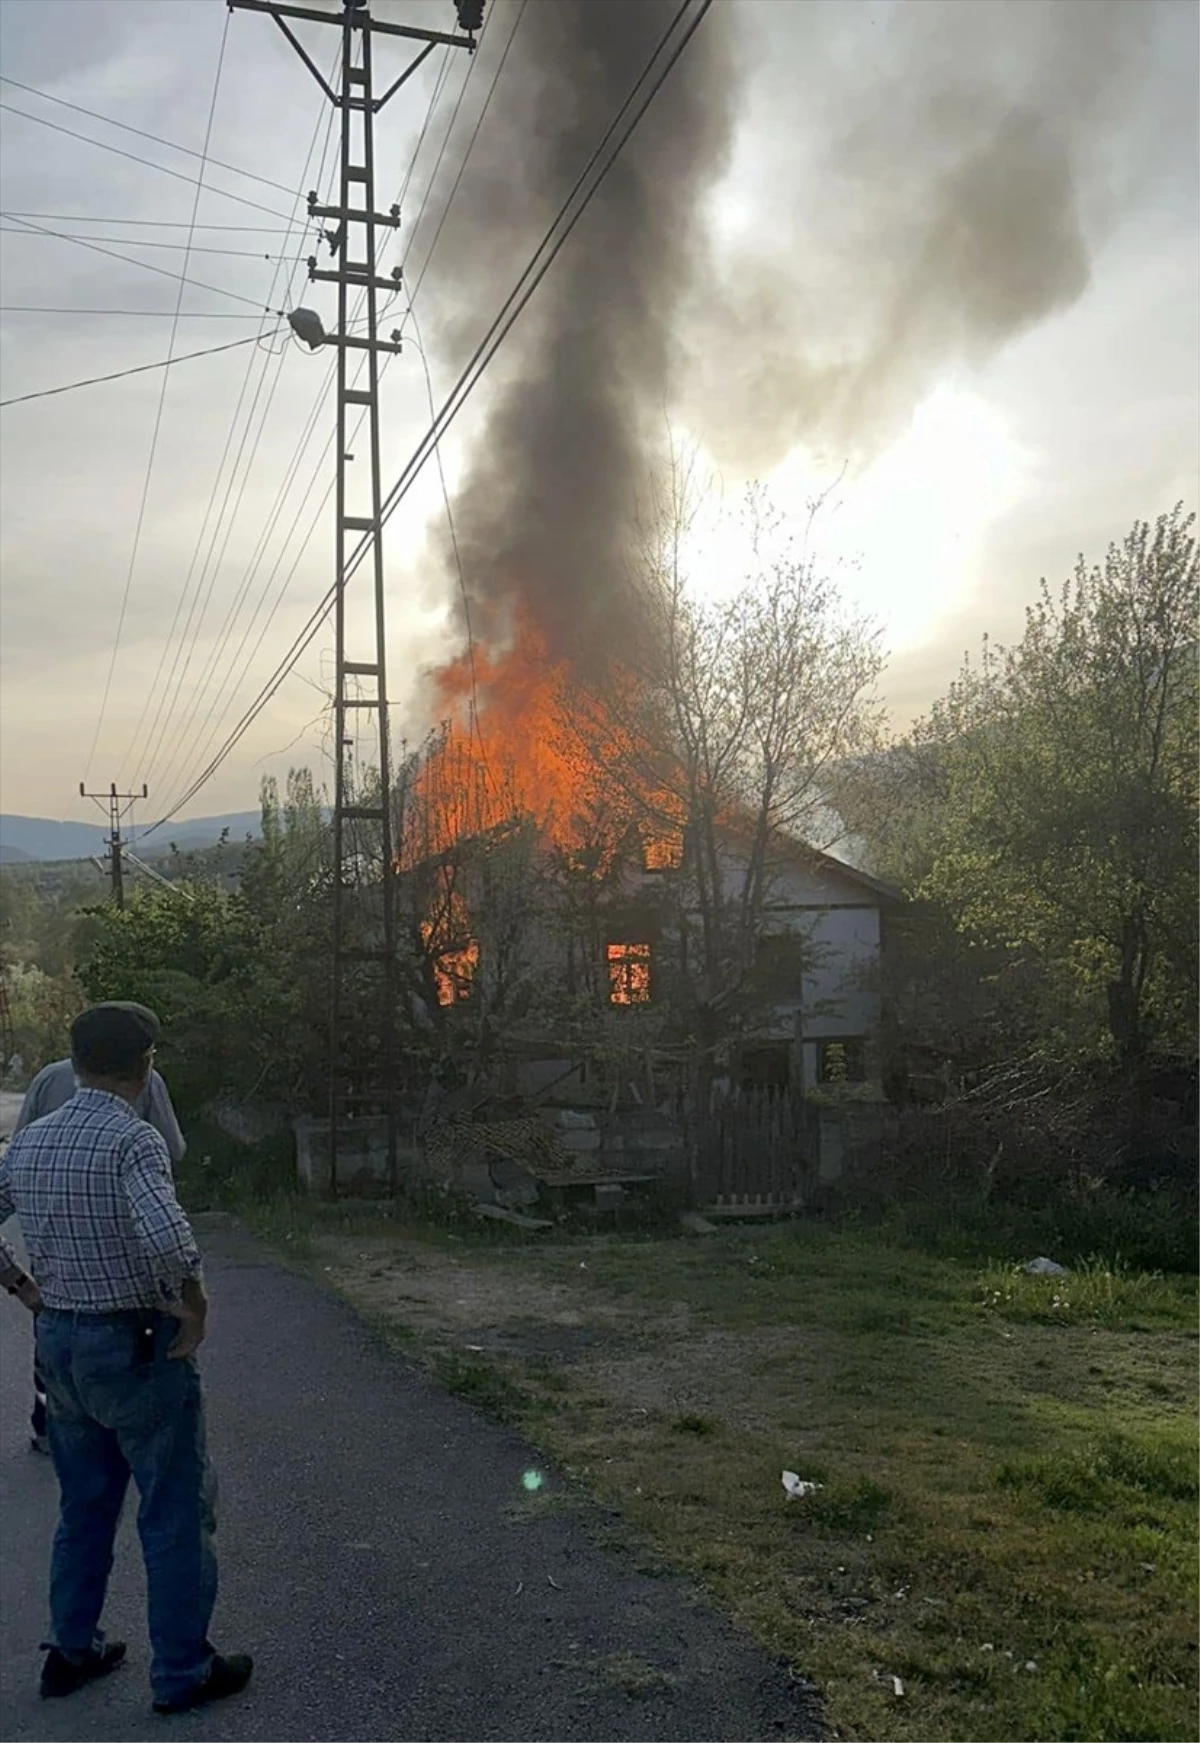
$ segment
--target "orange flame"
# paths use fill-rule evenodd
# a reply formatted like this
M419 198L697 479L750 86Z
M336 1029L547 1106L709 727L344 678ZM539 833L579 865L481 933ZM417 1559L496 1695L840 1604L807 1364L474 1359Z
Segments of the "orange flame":
M647 943L609 943L606 950L609 980L609 1000L613 1005L628 1006L649 1003L651 995L651 946Z
M440 711L448 723L444 737L419 781L427 805L437 789L442 817L424 851L441 852L465 836L484 833L515 818L532 818L542 836L567 852L591 843L599 809L614 834L635 823L643 839L646 870L677 868L681 858L680 808L666 790L632 792L630 775L640 761L630 754L636 733L635 681L631 673L617 673L621 707L616 709L582 683L569 660L551 657L543 633L526 613L518 613L514 638L505 650L476 648L444 666L436 677Z
M450 725L446 750L462 766L472 767L480 790L476 799L480 828L493 827L515 815L533 816L541 830L557 841L569 836L581 798L596 782L587 749L574 737L561 700L571 687L570 666L549 657L544 637L531 621L524 620L512 646L500 653L478 648L447 665L437 675L439 698Z

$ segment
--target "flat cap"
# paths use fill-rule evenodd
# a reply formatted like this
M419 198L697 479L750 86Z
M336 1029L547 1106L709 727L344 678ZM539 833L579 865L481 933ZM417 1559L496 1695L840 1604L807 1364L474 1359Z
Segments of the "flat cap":
M91 1007L76 1018L71 1029L72 1058L77 1068L90 1075L131 1079L138 1075L143 1058L155 1044L161 1028L154 1012L139 1004L124 1002L104 1002Z

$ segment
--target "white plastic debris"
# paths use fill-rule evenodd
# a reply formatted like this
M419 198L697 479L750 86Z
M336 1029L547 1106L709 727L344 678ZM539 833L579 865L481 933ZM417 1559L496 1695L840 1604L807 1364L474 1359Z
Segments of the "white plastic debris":
M1024 1670L1028 1673L1036 1673L1038 1669L1038 1665L1036 1661L1031 1659L1024 1663Z
M782 1485L786 1493L790 1499L801 1499L818 1491L824 1486L820 1483L803 1479L795 1472L784 1470L781 1477Z
M1046 1256L1038 1256L1024 1265L1023 1270L1026 1275L1035 1276L1065 1276L1069 1274L1068 1268L1061 1265Z
M889 1679L891 1683L894 1695L897 1697L903 1697L905 1693L904 1683L899 1676L891 1675Z

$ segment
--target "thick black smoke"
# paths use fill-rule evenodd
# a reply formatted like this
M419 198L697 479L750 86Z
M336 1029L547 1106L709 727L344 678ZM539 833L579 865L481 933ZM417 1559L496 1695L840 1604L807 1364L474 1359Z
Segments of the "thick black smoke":
M516 602L526 602L555 652L583 661L591 650L634 633L621 585L623 549L652 446L662 441L678 315L698 264L702 198L726 167L734 98L725 6L712 7L489 371L494 397L455 503L457 534L477 638L502 642ZM503 115L489 115L438 249L436 271L441 353L457 360L471 349L628 95L679 7L678 0L529 0L498 93ZM483 51L495 61L513 25L515 7L496 5ZM480 89L489 81L486 61L478 69Z

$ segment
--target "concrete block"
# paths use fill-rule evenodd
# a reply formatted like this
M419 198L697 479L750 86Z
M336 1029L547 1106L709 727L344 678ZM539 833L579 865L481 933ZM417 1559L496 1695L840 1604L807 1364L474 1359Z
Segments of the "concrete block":
M585 1153L598 1151L601 1146L601 1135L594 1127L590 1129L561 1129L558 1134L559 1142L564 1149L572 1153Z

